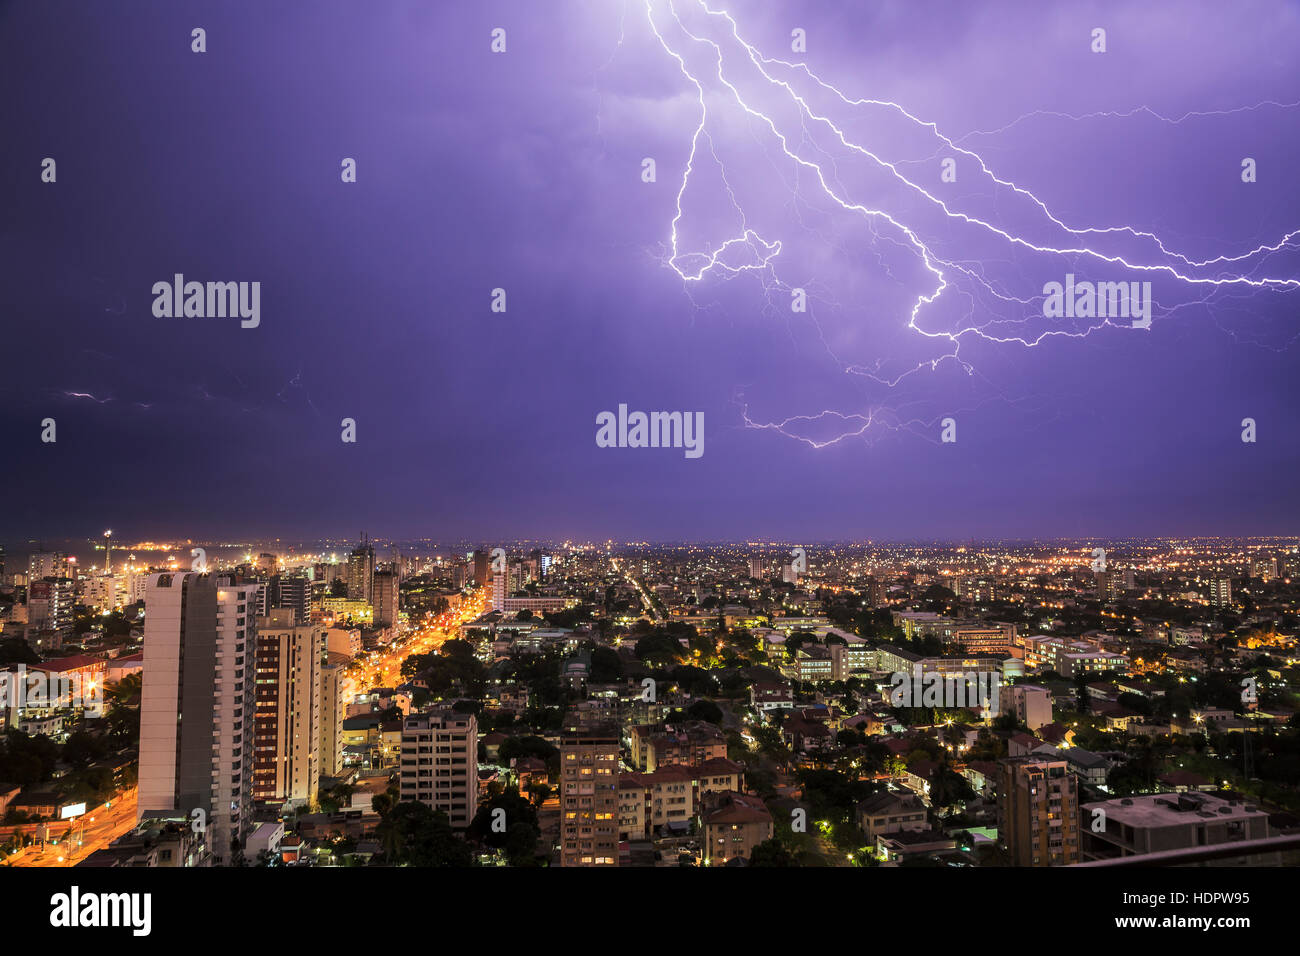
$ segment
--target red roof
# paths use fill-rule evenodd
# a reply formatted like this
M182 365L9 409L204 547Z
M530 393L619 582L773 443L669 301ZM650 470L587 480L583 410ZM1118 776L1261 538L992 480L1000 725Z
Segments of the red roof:
M56 658L43 661L34 666L39 669L54 672L60 672L98 665L103 665L102 659L89 655L82 654L61 658Z

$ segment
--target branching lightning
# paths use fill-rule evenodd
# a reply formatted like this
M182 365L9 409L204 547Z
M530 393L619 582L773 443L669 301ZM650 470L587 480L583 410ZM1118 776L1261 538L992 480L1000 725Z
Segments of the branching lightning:
M961 353L965 341L1031 349L1052 338L1083 339L1106 328L1134 330L1105 318L1072 327L1040 328L1042 296L988 275L988 254L958 257L945 249L953 231L1000 245L1007 266L1017 254L1059 257L1067 268L1106 268L1164 284L1188 299L1175 304L1157 303L1161 319L1189 305L1207 306L1224 293L1285 293L1300 289L1300 276L1273 268L1275 256L1300 248L1300 228L1244 251L1199 259L1173 249L1155 233L1130 225L1071 225L1029 189L996 173L980 154L962 143L1003 131L1039 113L1076 119L1148 115L1166 123L1268 108L1291 109L1300 104L1270 101L1230 110L1194 111L1170 118L1146 107L1074 117L1046 110L1024 115L1001 128L953 138L896 102L850 96L804 64L766 56L745 38L734 16L707 0L642 0L649 30L695 94L699 113L676 193L664 261L689 288L710 279L756 275L774 312L777 294L815 283L786 281L779 274L786 242L753 222L716 147L717 103L736 108L773 143L798 176L790 202L798 210L801 183L812 183L815 198L859 219L877 239L910 252L923 271L924 287L912 293L905 325L909 334L937 343L940 353L887 373L882 360L868 365L841 361L812 316L826 350L845 373L891 389L912 375L950 363L970 377L980 375ZM880 112L935 140L937 153L972 163L995 191L1024 206L1036 218L1029 228L1011 228L944 198L903 170L915 161L892 160L848 131L851 120ZM879 407L851 415L830 409L770 422L753 421L742 402L745 427L774 431L818 448L866 435L874 428L932 433L935 419L909 417L896 408ZM737 224L721 243L690 244L684 236L688 192L705 168L720 176L729 209ZM856 194L844 176L878 176L878 192L898 191L892 203ZM947 328L931 315L939 303L956 297L968 299L969 307ZM977 305L984 296L1008 314L985 316ZM831 426L830 438L809 439L805 425ZM888 278L901 283L883 256L876 254ZM792 112L798 125L781 118Z

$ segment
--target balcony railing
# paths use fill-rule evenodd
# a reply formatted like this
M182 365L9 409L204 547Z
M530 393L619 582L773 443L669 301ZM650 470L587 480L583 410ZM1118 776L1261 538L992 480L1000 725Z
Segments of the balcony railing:
M1206 865L1223 866L1289 866L1300 865L1300 834L1241 841L1237 841L1175 850L1090 861L1072 865L1076 867L1157 867Z

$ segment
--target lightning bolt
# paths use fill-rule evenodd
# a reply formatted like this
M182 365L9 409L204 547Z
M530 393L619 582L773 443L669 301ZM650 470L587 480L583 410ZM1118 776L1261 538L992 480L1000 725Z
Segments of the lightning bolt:
M698 116L676 194L663 261L690 288L711 279L758 276L769 310L775 315L778 295L797 287L780 276L784 240L751 219L718 151L716 137L728 119L720 104L738 110L748 125L766 133L763 150L773 143L797 177L792 203L801 221L811 199L801 194L801 184L810 182L815 199L859 219L876 239L911 253L923 271L925 287L911 296L905 331L938 347L939 353L887 374L883 359L868 365L841 360L814 314L809 316L824 348L844 373L892 390L910 376L950 364L970 378L982 378L961 352L965 342L1033 348L1052 338L1083 339L1105 328L1146 330L1151 327L1117 325L1108 318L1067 328L1023 328L1032 321L1042 322L1042 294L1018 294L1007 281L988 277L988 264L998 260L1011 267L1016 253L1060 258L1070 266L1112 267L1166 284L1191 299L1177 304L1155 303L1162 319L1185 307L1210 306L1226 293L1289 292L1300 288L1300 277L1267 268L1274 256L1299 247L1300 228L1247 250L1199 259L1172 249L1158 234L1129 225L1070 225L1031 190L997 174L979 153L962 144L976 137L994 135L1040 114L1078 120L1146 115L1174 126L1189 119L1300 105L1270 101L1227 110L1193 111L1171 118L1146 107L1078 115L1039 111L1022 116L998 130L978 131L955 139L893 101L850 96L804 64L767 56L745 38L734 16L706 0L644 0L644 16L654 38L695 94ZM830 107L879 123L889 116L935 143L933 158L945 154L972 163L995 192L1033 212L1032 228L1012 229L937 195L903 170L918 160L893 160L855 138ZM853 415L830 409L768 422L753 420L744 402L739 402L745 427L772 431L819 448L883 429L928 433L937 419L907 415L884 404ZM688 194L704 168L717 173L734 226L722 242L689 243L683 236ZM1003 260L959 258L941 249L955 231L1001 245ZM969 304L953 328L924 318L956 295ZM878 191L895 197L891 203L856 195L844 177L857 177L857 192ZM831 438L810 439L807 428L829 426ZM994 302L993 317L976 318L980 302ZM882 252L875 253L887 277L900 283ZM751 87L773 99L764 105ZM1018 401L998 393L990 401Z

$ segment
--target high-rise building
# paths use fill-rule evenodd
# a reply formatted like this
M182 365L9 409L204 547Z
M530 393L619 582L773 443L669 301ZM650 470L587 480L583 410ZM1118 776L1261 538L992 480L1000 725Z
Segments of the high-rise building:
M400 768L400 798L402 802L417 801L446 814L452 827L461 830L467 828L477 811L478 779L477 749L478 745L477 720L473 714L455 712L449 708L438 709L406 717L402 726Z
M400 597L399 579L396 571L386 570L376 572L373 577L373 619L376 626L387 627L397 623Z
M563 866L618 866L618 780L620 733L616 723L593 721L588 723L571 722L561 733L560 747L561 765L561 841Z
M1251 576L1262 580L1267 583L1278 577L1279 569L1279 563L1277 555L1264 555L1251 561Z
M373 596L373 581L375 570L375 551L363 534L362 543L350 552L347 567L347 596L349 600L356 600L371 603Z
M493 572L491 579L492 593L492 609L496 611L504 611L506 598L509 596L510 590L508 586L508 571Z
M1232 602L1230 579L1225 577L1216 577L1209 582L1208 595L1210 604L1217 606L1230 606Z
M310 618L311 582L306 576L299 574L293 575L280 575L278 601L270 607L288 608L293 610L297 622L307 622Z
M1081 858L1078 782L1067 761L1025 757L1000 760L1000 785L998 791L1000 832L1014 865L1025 867L1068 865L1079 862Z
M338 777L343 774L343 723L347 716L347 705L353 690L353 680L345 674L351 659L349 655L325 653L325 660L320 669L320 740L319 747L321 776Z
M761 579L764 573L763 560L761 556L751 556L749 560L749 576L753 579Z
M255 649L255 697L253 779L253 800L257 805L299 807L312 805L319 787L321 726L320 638L311 625L297 623L292 609L276 608L258 621Z
M242 846L251 819L252 797L254 683L252 670L259 585L235 585L206 572L151 574L146 589L146 613L143 661L137 819L182 817L206 827L209 847L218 862L231 859L232 841Z
M312 584L321 584L328 591L333 582L342 578L346 582L346 566L337 562L319 562L313 565L312 574Z
M28 582L34 582L47 577L63 577L68 576L68 556L65 552L40 550L31 553L29 557L28 574Z
M887 594L884 582L879 581L873 576L867 576L864 591L868 606L874 608L882 606L887 603Z
M47 577L42 579L33 579L28 588L28 621L40 629L53 631L61 639L70 637L74 622L75 582L69 577Z
M472 555L473 565L473 581L476 586L485 587L489 580L490 555L487 551L479 549L474 551Z

